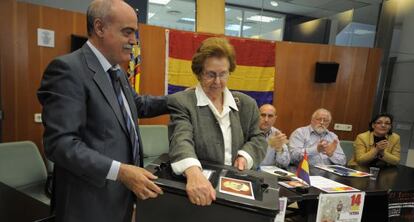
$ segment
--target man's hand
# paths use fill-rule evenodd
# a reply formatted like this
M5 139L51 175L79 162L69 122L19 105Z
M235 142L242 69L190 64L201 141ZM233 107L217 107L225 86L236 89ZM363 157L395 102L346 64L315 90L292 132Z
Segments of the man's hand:
M317 146L317 150L319 153L323 152L321 153L325 153L325 151L328 145L328 142L325 140L320 140Z
M121 164L118 175L117 179L123 183L127 188L134 192L137 197L143 200L150 198L156 198L159 194L163 194L163 192L152 180L156 179L157 177L148 171L142 168L133 165Z
M247 169L247 161L244 157L240 156L238 156L235 161L234 163L234 167L241 171Z
M338 144L338 140L335 139L333 142L329 143L328 144L325 149L325 154L330 157L332 157L332 156L334 153L336 149Z
M201 169L197 166L193 166L185 169L185 174L187 178L186 190L190 201L194 204L202 206L206 206L211 204L216 198L216 193L209 180L202 174Z
M283 147L283 145L288 143L287 136L285 134L281 133L275 133L277 134L272 134L269 138L268 142L270 146L278 152L282 151Z

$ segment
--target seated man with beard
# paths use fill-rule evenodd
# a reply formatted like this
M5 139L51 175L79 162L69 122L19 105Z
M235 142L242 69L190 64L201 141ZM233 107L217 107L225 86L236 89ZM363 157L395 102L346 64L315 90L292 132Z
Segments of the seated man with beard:
M346 165L346 157L340 145L337 135L327 129L332 119L331 113L327 109L320 108L315 111L312 116L310 125L296 129L291 135L289 139L289 145L291 157L291 162L297 166L302 159L305 151L306 150L308 157L308 161L310 165Z

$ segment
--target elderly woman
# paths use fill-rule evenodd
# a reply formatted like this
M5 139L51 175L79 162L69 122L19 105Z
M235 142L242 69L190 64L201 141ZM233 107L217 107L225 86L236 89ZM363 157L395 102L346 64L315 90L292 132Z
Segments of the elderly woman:
M349 161L348 165L353 166L357 165L362 166L374 166L395 165L399 163L400 159L400 136L397 134L392 132L392 125L393 117L389 114L379 114L373 118L369 125L369 131L359 134L356 139L354 143L354 154L353 158Z
M177 174L184 174L187 178L186 190L191 202L197 205L210 205L215 198L215 189L202 173L202 167L199 160L228 165L232 165L240 170L249 169L255 169L260 163L264 156L267 145L263 134L259 129L259 115L257 106L255 101L247 95L237 92L230 92L226 86L230 73L236 69L234 49L225 38L212 37L203 41L192 60L192 70L199 82L195 88L172 95L169 100L168 104L171 111L170 136L170 155L172 170Z

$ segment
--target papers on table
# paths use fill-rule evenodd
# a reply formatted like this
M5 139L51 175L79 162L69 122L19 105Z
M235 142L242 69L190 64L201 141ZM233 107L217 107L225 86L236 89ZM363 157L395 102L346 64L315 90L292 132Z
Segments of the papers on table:
M357 189L320 176L310 176L311 186L315 187L321 190L330 193L347 192L351 192L360 191ZM282 174L281 176L290 178L290 181L279 181L278 183L283 186L287 188L305 187L309 186L304 181L297 177L292 173L279 168L274 166L261 166L260 168L261 170L278 176Z
M295 174L288 171L282 169L275 166L260 166L260 170L277 176L281 176L296 177L296 175Z
M342 166L338 165L317 165L316 167L326 171L331 172L338 175L342 176L357 177L366 177L372 175L370 174L365 172L359 171Z
M222 193L224 193L232 195L250 199L255 200L253 191L252 184L251 182L246 180L242 180L226 177L220 177L219 190Z
M316 222L332 221L357 222L361 221L363 211L365 192L357 192L355 193L347 193L325 194L320 194L319 199L317 215Z
M292 181L279 181L278 184L283 186L287 188L305 187L309 187L309 185L304 181L294 180L290 180Z
M275 166L261 166L260 169L262 171L278 176L278 177L286 180L287 181L279 181L278 184L283 186L287 188L306 187L309 187L309 185L304 181L296 176L295 174L277 167Z
M358 189L345 185L329 179L325 178L321 176L310 176L311 185L321 190L329 193L344 192L352 192L359 191Z
M285 217L287 204L287 197L282 197L280 198L279 199L279 212L276 216L274 220L274 222L283 222L285 221Z

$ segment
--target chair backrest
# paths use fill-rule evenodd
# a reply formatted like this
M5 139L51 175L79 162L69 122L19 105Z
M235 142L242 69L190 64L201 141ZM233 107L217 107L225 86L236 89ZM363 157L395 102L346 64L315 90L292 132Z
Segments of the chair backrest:
M168 132L168 127L165 125L139 125L143 146L143 150L144 158L149 157L155 157L160 155L164 153L168 153L169 149Z
M18 189L34 183L38 183L41 181L45 181L47 177L46 167L41 156L39 151L37 147L33 142L27 141L22 141L20 142L16 142L0 143L0 181L10 186Z
M351 159L354 153L353 145L353 141L344 140L340 140L340 144L346 156L347 160L347 162Z
M406 166L408 166L414 168L414 149L408 149L406 164Z

